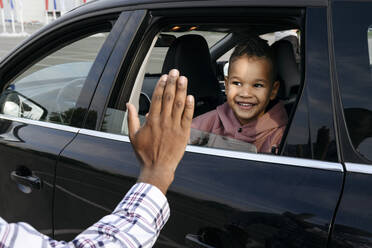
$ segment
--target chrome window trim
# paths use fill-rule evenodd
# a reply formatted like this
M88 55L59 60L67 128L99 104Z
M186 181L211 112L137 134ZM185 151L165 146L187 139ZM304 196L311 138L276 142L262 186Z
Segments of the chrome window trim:
M97 137L102 138L104 138L112 140L122 141L126 142L130 142L129 137L130 136L127 136L119 134L105 133L106 132L92 130L86 129L82 129L78 132L81 134Z
M348 162L345 163L346 172L360 173L365 174L372 174L372 165L364 164L360 164Z
M327 170L341 172L345 171L340 163L328 162L323 161L288 157L280 156L264 154L257 154L234 151L230 151L221 149L201 147L189 145L185 148L187 152L218 156L239 159L278 164L309 168ZM106 133L98 131L83 129L81 129L79 133L82 134L119 141L130 142L129 137L123 135Z
M0 114L0 119L3 119L18 122L32 125L49 128L59 130L65 131L73 133L78 133L80 129L75 127L65 126L67 125L58 124L47 122L39 121L28 119L17 117L10 116L8 115Z

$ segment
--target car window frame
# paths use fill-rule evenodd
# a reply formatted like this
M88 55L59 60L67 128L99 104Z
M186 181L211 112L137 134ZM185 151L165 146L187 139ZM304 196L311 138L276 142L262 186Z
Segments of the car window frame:
M141 36L142 35L138 35L145 26L147 14L147 10L136 10L134 11L123 11L120 15L120 20L115 25L119 29L117 33L118 39L117 39L103 70L99 78L91 100L88 108L88 112L82 125L83 128L92 130L96 130L102 126L104 120L106 108L110 103L111 98L109 96L112 94L118 95L120 89L117 88L116 80L123 81L127 81L128 75L131 68L131 60L134 55ZM119 68L124 68L123 70L119 70Z
M175 24L175 22L170 22L168 19L174 20L174 16L177 14L172 13L170 18L165 18L161 16L165 10L150 10L148 14L147 18L144 18L143 22L146 27L137 33L137 36L141 36L140 43L135 47L130 48L136 51L135 55L130 64L130 69L125 69L126 72L130 72L129 75L126 75L125 79L120 78L121 81L125 81L121 85L120 93L117 99L115 104L122 104L116 109L121 110L125 110L125 103L128 102L133 84L142 65L143 58L145 57L152 42L152 38L156 36L160 31L163 26L167 24ZM95 128L92 126L88 127L88 129L95 130L100 130L103 122L103 119L95 124L99 124ZM117 84L118 86L119 77L117 76L111 91L118 91ZM302 88L299 93L294 107L292 113L292 117L303 90ZM296 13L303 15L305 10L298 8ZM301 43L304 44L305 35L301 35ZM103 117L107 107L107 102L105 108L100 116ZM218 42L210 49L216 49L214 46L218 47ZM283 136L283 140L285 140L287 132L285 132ZM246 7L251 11L258 8L250 8ZM303 85L304 76L303 75L301 81L302 81L301 85ZM221 41L229 37L227 34ZM303 52L305 46L301 46L302 52ZM271 8L265 8L266 10L276 8L275 7ZM110 95L110 100L106 101L112 101L112 97ZM302 62L302 68L304 65L303 60ZM262 11L262 7L258 9ZM191 9L187 9L186 13ZM288 12L284 14L289 15ZM303 67L301 71L304 71ZM287 131L290 128L286 128ZM278 155L282 155L279 152ZM187 18L189 16L186 14ZM183 21L187 23L189 22Z

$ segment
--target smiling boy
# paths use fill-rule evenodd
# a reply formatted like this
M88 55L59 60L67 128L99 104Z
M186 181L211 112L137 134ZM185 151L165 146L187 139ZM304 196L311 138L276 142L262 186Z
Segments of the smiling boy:
M192 128L248 142L255 145L258 152L265 153L276 152L280 144L288 119L283 103L279 102L275 99L280 85L279 81L277 81L275 61L272 49L268 46L267 42L257 37L254 37L239 45L235 49L230 58L228 75L225 81L225 91L227 98L227 102L219 106L214 110L197 117L192 121Z

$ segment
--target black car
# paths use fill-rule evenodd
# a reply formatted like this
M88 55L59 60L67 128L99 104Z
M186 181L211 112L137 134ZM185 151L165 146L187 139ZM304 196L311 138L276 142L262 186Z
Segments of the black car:
M196 115L209 111L224 101L224 69L234 45L250 36L259 35L269 40L276 52L281 86L279 97L285 104L289 120L280 148L269 154L254 153L228 145L221 147L189 145L178 169L175 180L167 194L171 209L171 217L156 243L156 247L192 247L196 248L245 247L372 247L372 69L372 1L330 0L244 0L177 1L167 0L104 0L91 2L68 13L30 37L0 62L0 216L9 222L26 221L42 232L57 239L69 240L103 216L110 213L135 181L139 168L127 135L125 102L136 104L142 119L147 112L154 86L159 76L176 67L189 78L189 92L196 97Z

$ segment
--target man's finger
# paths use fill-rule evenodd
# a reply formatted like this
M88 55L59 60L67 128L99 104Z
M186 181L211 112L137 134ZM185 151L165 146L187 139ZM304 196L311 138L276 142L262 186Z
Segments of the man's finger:
M132 142L133 142L133 139L137 131L139 130L140 126L140 122L137 111L134 105L128 103L126 104L128 111L128 121L129 137Z
M150 109L148 115L149 116L159 116L162 108L162 100L164 91L166 84L166 80L167 82L168 75L165 74L161 76L156 85L153 93L151 102Z
M167 118L171 115L175 96L176 88L176 83L178 79L179 75L179 71L175 69L172 69L169 73L168 78L164 92L163 96L162 109L162 118Z
M181 124L184 129L190 129L191 127L192 120L194 112L194 98L192 95L188 95L186 99L186 102L185 107L182 118Z
M174 102L173 106L172 115L175 121L176 120L181 126L181 120L184 109L186 99L187 91L187 78L183 76L180 76L177 82L177 88Z

